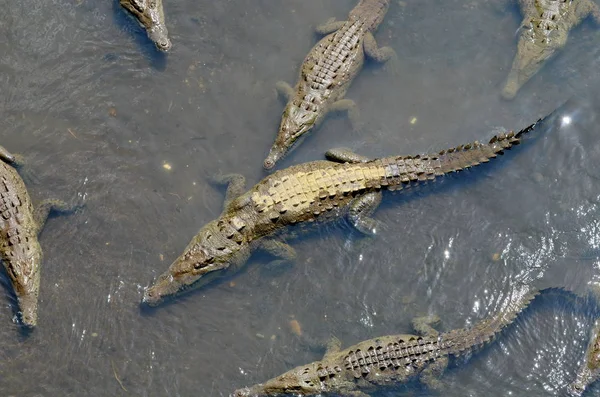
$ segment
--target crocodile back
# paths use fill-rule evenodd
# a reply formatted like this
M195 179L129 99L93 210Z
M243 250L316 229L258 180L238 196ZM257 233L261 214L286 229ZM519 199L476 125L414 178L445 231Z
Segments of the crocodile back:
M39 266L41 259L41 251L36 234L37 229L33 216L33 208L30 197L22 180L15 169L4 162L0 162L0 255L18 297L37 289L39 282Z
M257 212L257 234L265 235L282 226L325 218L327 220L341 215L347 206L355 197L369 192L383 190L398 190L432 180L439 176L462 170L487 162L513 146L519 144L521 135L533 130L536 123L516 133L495 135L488 143L483 144L476 142L427 155L387 157L362 163L340 163L328 161L318 161L297 165L276 172L265 178L244 195L243 201Z

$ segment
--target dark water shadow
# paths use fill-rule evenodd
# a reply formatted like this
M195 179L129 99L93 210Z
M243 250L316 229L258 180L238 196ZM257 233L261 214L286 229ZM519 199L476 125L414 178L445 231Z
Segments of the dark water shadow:
M154 43L149 39L146 31L137 21L132 15L119 4L119 0L113 0L113 20L115 25L119 27L123 31L132 35L134 40L144 56L149 60L152 67L159 71L165 71L167 64L167 54L157 49ZM118 58L118 54L107 54L104 59Z

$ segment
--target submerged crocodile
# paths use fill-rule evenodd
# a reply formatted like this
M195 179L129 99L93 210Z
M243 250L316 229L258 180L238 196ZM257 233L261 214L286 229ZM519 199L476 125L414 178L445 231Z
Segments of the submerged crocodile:
M300 76L295 88L284 82L277 82L277 89L288 101L283 113L278 134L268 156L264 162L264 169L272 169L276 162L300 142L301 138L313 128L321 123L328 112L346 110L355 129L358 118L356 104L351 100L343 98L351 83L363 66L365 55L378 62L385 62L396 54L390 47L378 48L373 33L382 21L389 7L390 0L361 0L349 14L347 21L336 21L332 19L317 28L318 34L328 34L312 48L304 60L300 70Z
M600 378L600 320L597 320L590 335L590 341L585 356L585 360L577 372L576 380L569 385L568 391L570 396L575 397L581 396L589 386Z
M541 69L545 62L559 50L565 46L570 30L576 26L584 19L591 14L596 22L600 24L600 9L593 0L518 0L524 17L520 27L520 33L516 55L501 95L506 99L512 99L526 82Z
M525 287L515 293L516 297L507 300L498 313L480 321L470 328L457 329L440 334L431 327L427 318L416 319L414 328L419 335L392 335L379 337L361 342L344 350L340 350L340 343L335 339L328 344L328 348L322 360L295 368L264 383L237 390L230 397L305 396L341 395L351 397L366 397L381 387L391 387L417 380L438 392L442 385L438 378L449 364L449 359L467 357L475 350L487 345L528 306L530 302L540 291Z
M222 177L222 181L229 181L223 212L219 218L205 225L188 245L185 250L153 284L145 290L143 301L150 305L157 305L165 299L202 285L216 277L236 270L246 262L253 250L261 248L280 258L273 263L295 259L295 250L276 237L290 225L331 220L346 215L351 224L365 234L377 234L377 221L369 217L381 202L382 190L398 190L432 180L439 176L469 168L487 162L520 142L521 135L533 130L539 121L517 133L499 134L484 144L476 142L428 155L406 156L397 156L371 160L345 149L330 150L326 155L331 161L316 161L294 166L275 172L244 193L245 178L237 173Z
M165 52L169 51L172 45L168 35L168 31L165 22L162 0L119 0L121 6L130 12L146 30L149 38L153 41L158 49Z
M11 154L0 145L0 256L12 285L18 302L22 324L29 327L33 327L37 324L38 301L40 282L40 270L42 258L42 251L37 237L46 221L50 211L71 212L74 208L61 201L55 200L43 200L34 211L31 200L24 183L15 168L23 165L23 161L19 156Z

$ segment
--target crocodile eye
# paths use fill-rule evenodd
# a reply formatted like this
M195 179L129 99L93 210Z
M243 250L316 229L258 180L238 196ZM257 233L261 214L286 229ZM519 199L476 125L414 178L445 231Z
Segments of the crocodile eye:
M143 6L145 5L143 1L137 0L131 0L131 3L132 5L138 12L143 13L145 7Z

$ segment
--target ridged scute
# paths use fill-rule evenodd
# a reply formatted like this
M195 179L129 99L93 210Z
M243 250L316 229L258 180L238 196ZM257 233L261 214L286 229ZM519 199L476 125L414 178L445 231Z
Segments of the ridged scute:
M366 351L359 349L349 351L345 356L343 360L345 369L353 374L356 379L367 375L374 371L383 371L388 368L395 369L411 365L417 362L424 362L432 360L439 356L442 349L439 340L432 338L426 338L414 336L407 340L399 338L392 342L382 345L377 341L372 345L368 347Z

